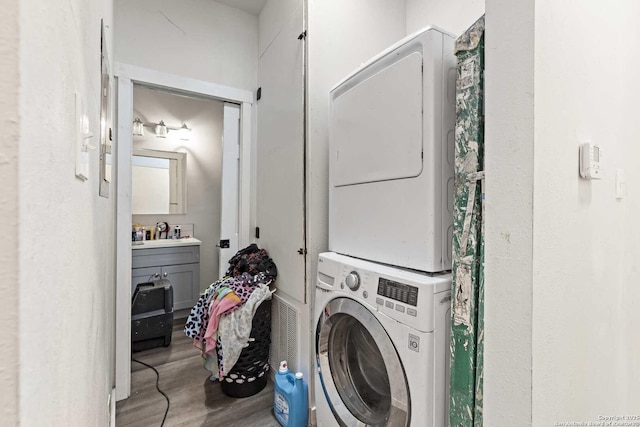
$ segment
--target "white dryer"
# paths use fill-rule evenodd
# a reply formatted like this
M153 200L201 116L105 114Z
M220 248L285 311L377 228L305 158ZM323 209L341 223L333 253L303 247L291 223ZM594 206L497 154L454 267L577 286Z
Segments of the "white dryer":
M432 275L378 264L334 253L319 254L315 305L316 333L315 401L317 426L321 427L334 426L378 426L443 427L447 425L448 403L448 379L450 300L451 274Z
M434 27L429 27L406 38L374 58L340 83L330 93L329 176L329 251L422 271L437 272L451 269L451 249L452 230L456 60L453 53L455 37Z

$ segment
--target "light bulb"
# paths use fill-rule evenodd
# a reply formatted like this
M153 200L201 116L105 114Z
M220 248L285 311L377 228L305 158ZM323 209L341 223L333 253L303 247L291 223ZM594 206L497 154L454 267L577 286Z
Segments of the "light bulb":
M182 140L188 141L190 139L190 135L191 129L187 127L187 126L184 122L182 126L179 130L179 139Z
M133 122L132 131L133 135L138 136L144 136L144 125L142 121L138 118L136 118Z
M162 138L166 138L167 134L167 128L163 120L162 120L156 125L155 130L156 137Z

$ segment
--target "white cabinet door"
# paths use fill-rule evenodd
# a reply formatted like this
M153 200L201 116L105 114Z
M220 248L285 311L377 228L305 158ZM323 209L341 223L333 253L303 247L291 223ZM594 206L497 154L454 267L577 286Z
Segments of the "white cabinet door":
M303 31L303 11L301 5L259 60L259 85L261 89L261 99L257 101L257 224L260 230L258 245L268 251L278 268L277 289L298 301L305 303L305 291L304 178L304 82L303 78L304 56L304 39L297 38Z

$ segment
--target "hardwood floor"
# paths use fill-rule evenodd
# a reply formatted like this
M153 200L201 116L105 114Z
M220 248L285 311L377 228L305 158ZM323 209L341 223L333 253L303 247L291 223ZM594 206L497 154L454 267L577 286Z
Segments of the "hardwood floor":
M193 347L192 341L182 333L185 319L175 319L171 345L167 348L162 347L132 354L134 358L155 367L160 375L159 386L170 398L170 408L164 426L278 427L279 425L272 413L273 403L273 385L270 380L265 389L256 395L245 398L233 398L225 395L221 390L219 383L210 381L208 371L202 367L199 351ZM136 362L132 362L131 395L128 399L117 403L116 414L116 425L120 427L157 427L161 425L166 407L166 400L156 389L156 375L152 370Z

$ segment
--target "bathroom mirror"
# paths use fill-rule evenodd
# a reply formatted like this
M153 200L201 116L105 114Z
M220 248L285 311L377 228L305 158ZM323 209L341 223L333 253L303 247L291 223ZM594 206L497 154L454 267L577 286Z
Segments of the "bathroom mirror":
M186 214L186 153L134 148L132 158L132 214Z
M111 102L111 86L110 69L104 27L104 23L101 19L101 82L100 105L100 125L99 158L99 196L108 198L111 179L111 147L112 143Z

